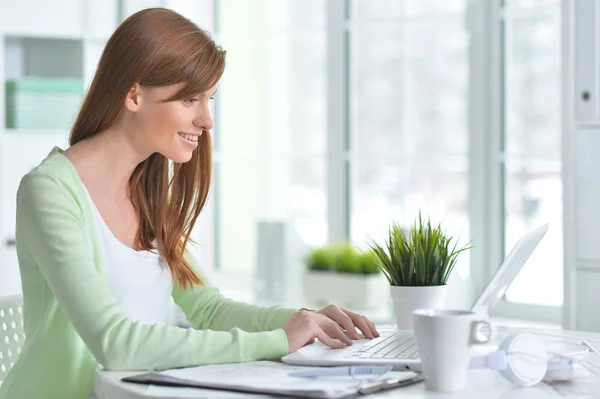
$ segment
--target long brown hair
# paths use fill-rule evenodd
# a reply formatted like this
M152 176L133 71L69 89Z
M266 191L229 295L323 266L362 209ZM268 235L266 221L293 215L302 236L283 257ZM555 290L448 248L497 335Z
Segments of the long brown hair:
M110 127L118 118L122 110L127 93L136 83L148 87L166 86L184 82L185 86L168 101L178 101L192 97L213 87L221 77L225 66L225 53L204 30L174 11L162 8L152 8L137 12L125 20L116 30L107 43L102 55L95 75L77 117L70 136L70 146ZM211 138L207 130L199 138L199 146L188 163L170 165L170 161L156 152L136 167L129 181L129 192L140 221L140 225L135 239L136 247L146 250L158 249L167 261L175 281L185 288L194 284L202 284L202 280L184 256L192 228L205 204L209 191L212 167L211 154Z

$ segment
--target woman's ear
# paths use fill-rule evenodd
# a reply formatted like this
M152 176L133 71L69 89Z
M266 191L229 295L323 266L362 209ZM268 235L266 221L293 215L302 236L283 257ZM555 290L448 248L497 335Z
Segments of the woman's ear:
M136 112L139 110L141 102L142 86L137 82L129 91L125 99L125 106L129 111Z

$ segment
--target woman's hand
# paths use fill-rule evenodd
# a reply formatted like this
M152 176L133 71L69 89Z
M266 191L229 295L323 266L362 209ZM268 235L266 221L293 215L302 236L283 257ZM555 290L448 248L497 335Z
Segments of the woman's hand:
M282 327L287 336L288 340L289 352L294 352L306 345L312 343L317 339L332 348L340 349L352 344L340 326L335 322L324 315L309 311L302 310L295 313L289 321Z
M288 339L289 353L294 352L306 345L312 343L317 339L329 347L337 349L352 345L352 341L347 336L344 330L354 339L359 339L356 329L357 328L362 332L365 337L369 339L380 336L373 323L365 317L334 305L330 305L316 312L312 312L304 310L295 313L292 318L282 327Z
M329 305L324 308L316 312L325 316L334 321L342 328L347 331L351 338L356 339L360 339L355 329L357 328L361 331L365 338L370 339L375 338L380 336L374 324L368 319L366 317L350 311L344 308L334 305Z

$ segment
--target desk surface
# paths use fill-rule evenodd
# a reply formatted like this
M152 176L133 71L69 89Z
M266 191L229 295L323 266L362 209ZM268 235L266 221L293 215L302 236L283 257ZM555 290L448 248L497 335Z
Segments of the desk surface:
M520 388L507 381L500 373L490 370L472 371L469 376L466 391L456 394L449 394L426 392L422 383L372 395L368 397L377 398L385 398L400 397L410 399L425 398L429 399L448 398L457 399L462 398L511 399L566 398L591 398L600 396L600 377L591 374L588 378L575 382L548 384L542 383L530 388ZM161 398L187 398L191 399L202 398L275 398L272 396L208 390L149 386L120 382L121 378L131 375L139 374L139 372L112 372L102 371L96 375L96 394L99 399L109 398L114 399ZM547 330L537 330L527 329L533 333L556 335L567 339L572 338L586 339L600 348L600 334L569 331ZM600 365L600 358L595 363Z

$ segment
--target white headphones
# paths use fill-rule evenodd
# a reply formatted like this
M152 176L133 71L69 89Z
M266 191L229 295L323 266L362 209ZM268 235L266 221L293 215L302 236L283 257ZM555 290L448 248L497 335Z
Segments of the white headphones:
M509 336L504 340L497 351L483 356L476 356L471 359L470 369L482 369L487 368L497 370L501 372L505 378L517 385L527 387L535 385L544 379L548 373L567 371L571 371L576 365L574 360L567 357L550 357L540 339L531 333L518 333Z

